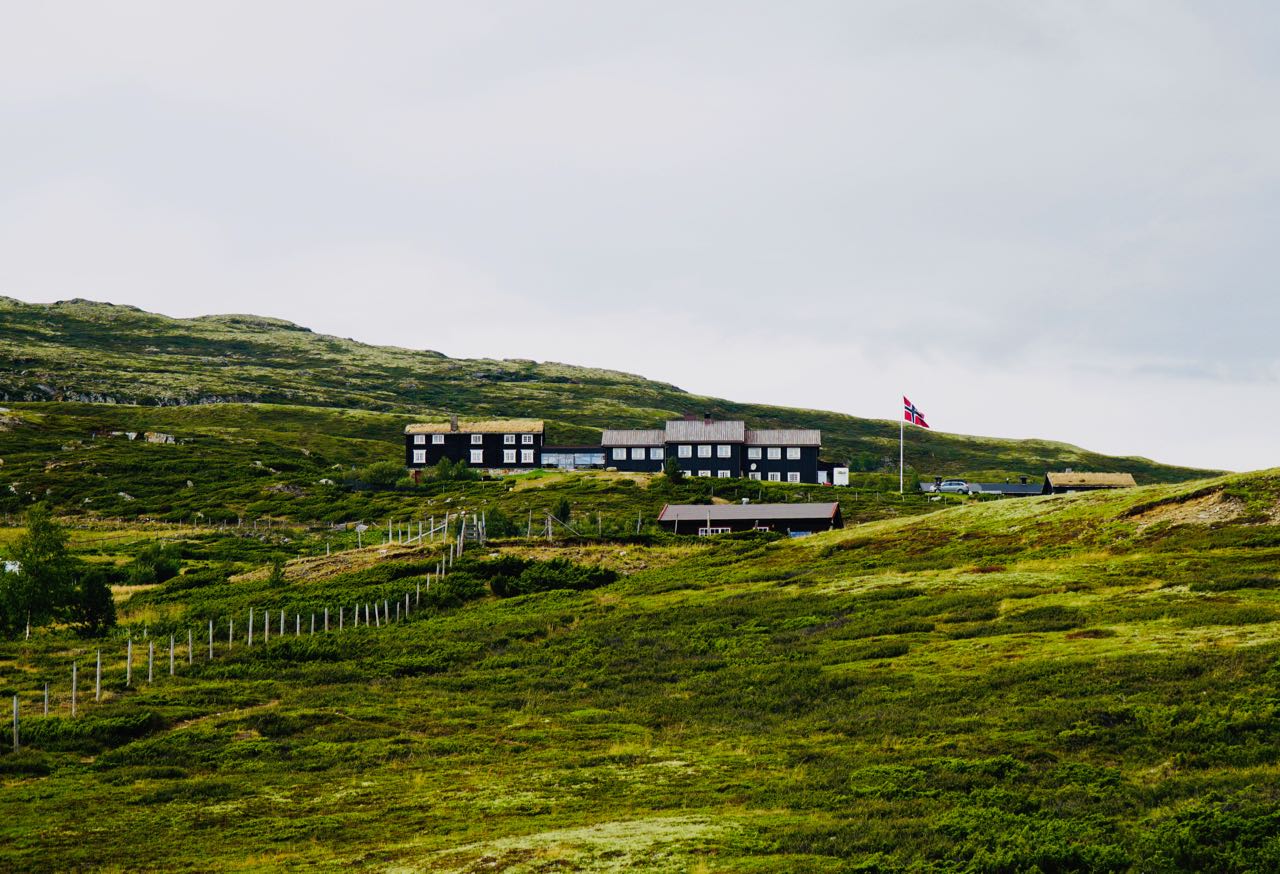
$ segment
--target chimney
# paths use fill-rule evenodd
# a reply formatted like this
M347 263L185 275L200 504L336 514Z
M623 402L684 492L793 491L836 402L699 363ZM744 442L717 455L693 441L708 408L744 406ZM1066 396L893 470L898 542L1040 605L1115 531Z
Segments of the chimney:
M458 417L456 413L450 415L450 431L455 432L459 431Z
M1020 484L1024 484L1024 485L1028 483L1028 477L1024 475L1023 475L1019 477Z
M712 417L710 412L703 412L703 423L706 425L710 425L712 422Z

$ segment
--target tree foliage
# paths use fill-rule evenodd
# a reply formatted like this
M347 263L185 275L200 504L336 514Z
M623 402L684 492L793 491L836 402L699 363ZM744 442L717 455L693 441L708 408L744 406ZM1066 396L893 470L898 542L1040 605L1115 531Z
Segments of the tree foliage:
M53 517L47 505L39 502L27 513L26 530L14 543L10 550L11 559L19 564L17 571L0 575L0 628L7 637L15 637L28 626L37 627L64 617L75 596L74 565L67 549L68 536L65 530Z

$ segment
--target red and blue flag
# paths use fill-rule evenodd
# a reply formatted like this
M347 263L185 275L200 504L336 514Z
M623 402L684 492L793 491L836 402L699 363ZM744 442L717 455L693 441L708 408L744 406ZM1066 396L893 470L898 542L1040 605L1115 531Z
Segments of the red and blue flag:
M928 429L929 427L922 414L916 406L910 402L910 400L904 396L903 398L904 408L903 416L905 421Z

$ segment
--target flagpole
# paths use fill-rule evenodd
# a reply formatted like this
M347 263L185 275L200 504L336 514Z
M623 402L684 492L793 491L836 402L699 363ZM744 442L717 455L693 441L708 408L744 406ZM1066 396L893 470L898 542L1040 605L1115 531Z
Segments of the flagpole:
M905 415L900 421L900 495L904 493L904 448L905 426Z

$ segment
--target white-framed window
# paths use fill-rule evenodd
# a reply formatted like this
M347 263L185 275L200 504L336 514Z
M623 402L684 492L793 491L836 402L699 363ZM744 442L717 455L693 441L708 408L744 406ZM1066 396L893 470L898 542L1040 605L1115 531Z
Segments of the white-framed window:
M712 475L710 470L700 470L696 473L698 477L708 477L708 479Z
M781 447L769 447L767 450L767 458L771 460L776 460L781 459Z
M627 456L627 451L625 447L616 447L612 449L612 460L626 460Z
M426 434L414 434L412 443L416 445L421 445L425 444L426 440Z
M716 473L718 478L730 478L732 473L728 470L720 470Z
M470 450L470 464L477 465L483 464L484 460L484 451L481 449Z
M768 472L768 481L773 482L781 482L781 476L779 472Z
M524 445L533 445L534 441L534 434L521 434L521 443Z
M754 526L752 530L756 531L767 532L773 530L767 525L760 525L758 524Z
M423 450L413 450L413 464L426 464L426 452L424 448Z
M789 472L787 475L787 481L790 483L800 483L800 473L796 472Z
M697 448L697 456L700 458L708 458L712 457L712 445L699 445Z
M432 434L432 445L441 445L445 442L444 438L444 434L440 433L441 434Z
M717 458L730 458L732 453L730 445L717 445Z
M516 434L504 434L503 439L504 445L514 445L516 441Z
M749 479L757 481L761 480L761 473L757 471L753 471L748 473Z
M654 447L649 450L650 460L663 460L663 449L659 447Z
M762 457L762 452L760 447L749 447L747 450L747 458L750 460L760 460Z
M801 449L798 447L788 447L786 450L786 456L788 460L799 460L801 457Z
M517 452L515 449L504 449L503 454L503 458L504 464L516 464Z
M631 455L632 460L644 460L646 455L645 449L642 447L637 448L632 448Z
M688 458L692 457L692 447L689 445L679 445L677 449L677 454L679 458Z
M473 445L483 445L483 434L471 434L470 437L470 443Z
M715 526L711 527L702 527L698 529L698 536L707 536L719 534L728 533L731 531L731 527L721 526Z
M534 464L534 450L530 449L521 449L521 464Z

